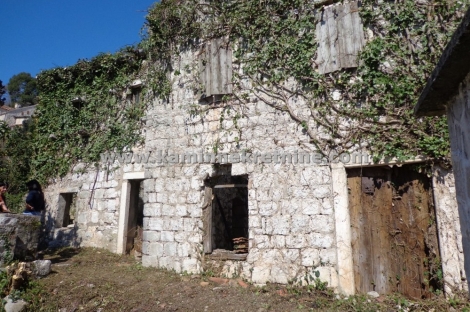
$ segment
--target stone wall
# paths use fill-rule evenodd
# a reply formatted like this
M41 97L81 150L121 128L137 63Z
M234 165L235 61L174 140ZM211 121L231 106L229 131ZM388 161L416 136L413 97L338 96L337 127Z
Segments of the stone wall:
M449 104L447 110L448 121L451 141L452 161L455 177L455 185L459 211L461 231L463 244L463 248L466 255L470 254L470 76L469 74L459 87L459 94ZM465 271L470 273L470 259L465 259Z
M41 221L41 217L18 214L0 213L0 266L12 260L30 260L35 259L37 251L42 228Z
M341 276L352 276L351 268L349 219L347 207L347 181L345 168L335 173L341 176L342 185L338 191L338 178L333 182L331 167L326 164L255 164L234 162L224 169L209 163L188 163L168 164L136 162L124 165L115 162L111 164L101 164L100 169L77 166L71 174L55 181L46 190L48 209L48 232L51 245L76 245L105 248L115 252L121 252L125 233L126 204L129 180L142 180L143 223L142 261L144 266L154 266L182 272L197 273L211 261L203 251L204 226L202 219L206 182L222 175L248 176L248 225L249 251L245 261L228 260L221 264L223 273L229 276L239 275L257 284L269 282L285 283L302 279L313 271L319 270L321 279L347 293L354 293L354 282L349 278L341 280ZM288 113L278 111L253 97L250 102L242 107L234 105L227 108L215 103L210 110L208 104L201 104L191 90L191 77L184 74L194 63L193 56L188 53L176 62L174 68L183 74L171 77L174 90L168 102L153 101L146 114L144 130L145 144L134 152L153 153L166 150L176 154L208 152L216 150L220 153L263 153L276 151L280 153L311 152L315 151L302 127L292 120ZM63 210L59 206L59 193L76 193L74 224L64 228L55 222ZM309 110L302 101L292 103L297 115L309 114ZM458 244L446 248L459 263ZM450 185L442 184L443 191L450 189ZM194 114L194 105L201 110ZM452 212L452 204L447 209ZM459 219L453 216L453 222Z

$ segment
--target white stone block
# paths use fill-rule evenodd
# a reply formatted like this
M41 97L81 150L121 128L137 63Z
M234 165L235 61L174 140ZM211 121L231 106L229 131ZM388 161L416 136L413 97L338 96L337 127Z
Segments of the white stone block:
M162 231L161 234L161 241L164 242L173 242L174 240L174 232L170 231Z
M168 203L168 195L165 193L159 192L161 193L157 193L157 200L155 200L159 203L163 203L164 204Z
M254 235L252 239L253 248L264 249L271 248L270 237L271 236L265 235Z
M156 231L143 231L143 238L142 238L145 243L145 241L152 242L157 242L161 240L161 233Z
M150 253L150 248L149 250L150 244L148 241L143 241L142 244L142 254L147 255L151 254Z
M154 187L155 192L159 193L164 191L165 189L165 184L163 179L156 179L155 184L155 189Z
M333 238L331 234L321 233L323 234L317 233L307 234L308 240L309 247L310 246L320 248L331 248L333 245Z
M264 284L269 280L270 276L270 268L266 266L260 265L262 264L258 264L253 267L253 269L251 277L253 283L260 284Z
M282 214L289 215L293 215L297 214L302 211L302 200L296 199L289 199L287 200L282 200L281 203L281 210Z
M329 215L315 215L317 216L312 216L310 220L310 228L312 232L323 233L330 233L334 231L333 216Z
M204 182L202 178L198 176L194 176L192 177L191 178L191 189L198 191L200 191L204 186Z
M200 266L197 260L198 259L194 259L188 258L190 259L184 259L182 263L182 271L185 272L183 271L190 273L199 273L200 269L199 268Z
M201 199L201 192L199 191L189 191L187 195L187 203L192 204L196 204L200 203Z
M280 249L283 261L291 264L297 264L300 258L300 249Z
M307 240L305 236L305 234L292 234L286 236L286 247L289 248L303 248L307 247Z
M162 257L163 255L163 243L157 242L155 243L150 243L148 249L149 247L149 255L151 256Z
M286 235L290 232L290 228L291 224L290 216L282 215L283 216L276 217L271 219L272 223L272 234L277 234Z
M175 231L183 231L184 229L183 223L183 219L181 218L174 218L169 220L170 228L170 230Z
M248 221L249 223L249 228L261 228L261 217L256 215L252 216L250 216Z
M190 216L193 218L200 218L202 215L202 208L200 206L196 205L187 205L187 207L190 213Z
M175 211L177 216L187 216L188 214L187 210L185 205L176 205L176 207Z
M310 199L303 200L301 205L302 209L302 213L306 215L315 215L320 214L321 208L322 208L321 204L318 200L310 198Z
M172 206L167 204L163 204L162 207L162 216L173 216L174 214L174 209L176 209Z
M233 164L232 165L232 175L236 176L237 175L243 175L248 174L246 164L244 163L235 163Z
M155 192L155 180L153 179L147 179L142 182L143 184L144 193L145 192Z
M292 215L291 232L292 233L308 233L311 231L310 226L310 220L311 220L310 216L308 216L301 214L294 214L296 215ZM312 218L316 218L316 215L315 217Z
M197 222L195 219L189 218L183 218L183 224L184 232L190 232L197 231L198 227L197 226Z
M92 211L91 214L91 222L93 223L97 223L99 222L99 218L100 216L99 212L95 211Z
M285 248L286 244L286 237L282 235L275 235L271 236L271 243L273 248L277 248L280 249Z
M263 216L271 216L277 213L278 207L278 206L276 202L262 202L258 204L259 210L259 214Z
M157 201L157 193L148 193L148 202L151 203L156 203Z
M321 186L323 187L318 187L313 190L313 196L317 198L325 198L329 196L330 196L331 192L329 187L327 186Z
M158 258L157 256L143 255L142 260L142 265L145 267L158 267Z
M148 222L148 224L147 229L153 231L162 231L163 229L163 220L159 218L149 218L147 222Z
M194 234L188 233L189 234L188 241L188 242L193 243L201 243L202 241L202 235L198 233L192 233Z
M275 266L271 268L270 281L275 283L286 284L289 282L289 276L288 269L285 267L284 267Z
M178 257L186 258L187 257L190 255L190 244L186 242L184 242L177 245L177 253Z
M337 263L337 251L335 248L332 248L328 249L321 249L319 254L321 263L327 264L331 264L333 265Z
M111 199L107 201L107 210L110 211L116 211L118 209L117 204L115 199Z
M301 264L304 266L308 267L312 267L318 265L320 262L319 250L317 249L309 248L305 248L300 251L301 255Z
M176 255L177 251L177 243L175 242L166 242L168 243L164 243L164 255L166 256L173 257Z
M152 217L161 216L162 212L162 204L160 203L146 203L148 204L144 204L144 206L143 213L144 217Z

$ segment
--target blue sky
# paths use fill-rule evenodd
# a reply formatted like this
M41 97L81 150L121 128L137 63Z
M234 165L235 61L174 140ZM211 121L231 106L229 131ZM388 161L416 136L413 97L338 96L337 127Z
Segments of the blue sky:
M34 76L42 70L60 66L67 66L76 63L78 59L90 58L101 52L114 52L126 45L131 45L140 42L140 32L145 20L146 10L157 0L133 0L129 1L121 0L0 0L0 78L5 86L12 76L21 72L29 72Z

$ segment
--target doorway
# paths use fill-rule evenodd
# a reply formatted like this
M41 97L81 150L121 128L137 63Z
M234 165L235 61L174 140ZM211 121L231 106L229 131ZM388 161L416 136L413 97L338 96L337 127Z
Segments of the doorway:
M353 258L355 289L357 293L366 293L373 290L381 294L397 292L411 298L428 298L437 289L442 289L442 270L441 266L436 221L432 192L431 179L425 174L419 172L419 167L414 164L400 167L374 167L351 169L347 169L351 231L351 239Z

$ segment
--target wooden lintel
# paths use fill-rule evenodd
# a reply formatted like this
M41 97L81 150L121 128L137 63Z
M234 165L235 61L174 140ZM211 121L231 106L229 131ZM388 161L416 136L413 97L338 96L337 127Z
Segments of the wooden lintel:
M206 255L206 257L212 260L228 260L245 261L247 257L248 254L239 254L227 253L229 252L225 253L211 254Z
M226 184L222 185L215 185L214 188L229 188L244 187L248 187L248 185L246 184Z

